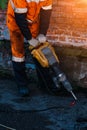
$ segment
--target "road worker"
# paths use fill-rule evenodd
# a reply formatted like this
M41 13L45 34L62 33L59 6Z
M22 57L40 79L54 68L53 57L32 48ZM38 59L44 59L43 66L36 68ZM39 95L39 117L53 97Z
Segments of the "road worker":
M52 8L52 0L9 0L7 10L7 25L9 30L11 43L12 57L12 61L15 77L19 92L22 96L26 96L29 94L28 83L26 72L25 64L25 60L24 43L24 38L26 39L29 44L30 45L34 46L34 47L38 45L38 43L41 43L46 41L46 36L47 30L49 26L49 24Z

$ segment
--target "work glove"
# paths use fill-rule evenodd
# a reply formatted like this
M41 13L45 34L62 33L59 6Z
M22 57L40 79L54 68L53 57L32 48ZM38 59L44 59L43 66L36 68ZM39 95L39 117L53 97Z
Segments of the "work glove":
M29 45L34 46L32 47L36 47L39 43L39 41L37 39L33 38L30 40L28 40Z
M39 34L37 37L37 41L38 39L39 43L43 43L46 42L46 36L44 34Z

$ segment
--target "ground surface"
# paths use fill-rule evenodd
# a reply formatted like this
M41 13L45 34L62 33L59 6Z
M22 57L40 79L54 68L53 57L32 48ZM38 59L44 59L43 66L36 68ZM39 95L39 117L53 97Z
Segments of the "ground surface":
M16 83L15 85L14 79L0 79L0 130L87 130L87 97L86 93L76 92L76 94L78 98L78 102L73 106L72 107L71 103L73 100L72 96L61 94L58 96L54 96L45 92L42 92L41 89L38 88L38 85L36 85L36 81L32 85L32 81L30 84L30 97L23 99L18 95L17 90Z

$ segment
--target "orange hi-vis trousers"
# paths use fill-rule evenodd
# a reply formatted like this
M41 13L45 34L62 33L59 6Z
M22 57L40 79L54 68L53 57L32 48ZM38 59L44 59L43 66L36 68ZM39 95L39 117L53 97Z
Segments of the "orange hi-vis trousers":
M24 38L20 30L16 30L18 31L10 31L10 36L11 44L12 56L12 60L16 62L23 62L25 60L24 47Z
M10 34L11 45L12 55L12 60L16 62L23 62L25 60L25 56L24 43L24 37L21 32L20 29L18 29L14 31L13 30L9 30ZM35 38L38 34L38 29L39 31L38 27L39 29L39 21L37 25L37 23L35 23L32 25L30 25L30 29L33 37Z

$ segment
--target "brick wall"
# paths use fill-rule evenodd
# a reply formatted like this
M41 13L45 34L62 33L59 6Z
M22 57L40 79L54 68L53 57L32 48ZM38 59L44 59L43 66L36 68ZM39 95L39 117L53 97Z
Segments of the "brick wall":
M53 0L53 9L51 18L50 22L50 26L48 32L48 38L51 39L52 43L56 44L57 45L62 44L67 45L82 46L86 48L87 48L87 1L85 0Z
M50 21L50 24L47 36L48 36L48 40L52 42L54 44L58 45L62 44L66 45L81 46L87 48L87 1L85 0L53 0L53 9ZM4 14L5 16L5 11L0 10L0 33L2 34L3 30L5 27L5 19ZM3 35L1 35L0 38L4 36Z

